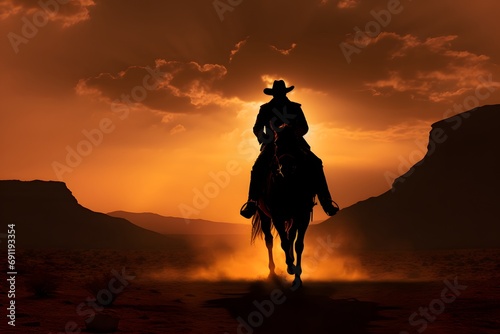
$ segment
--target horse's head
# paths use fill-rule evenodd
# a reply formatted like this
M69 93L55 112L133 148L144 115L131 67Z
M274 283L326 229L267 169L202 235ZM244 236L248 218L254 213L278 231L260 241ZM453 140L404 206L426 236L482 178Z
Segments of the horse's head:
M295 174L299 165L299 156L300 152L298 144L298 138L293 129L293 128L285 124L276 130L274 143L275 147L275 153L277 165L277 174L285 178Z

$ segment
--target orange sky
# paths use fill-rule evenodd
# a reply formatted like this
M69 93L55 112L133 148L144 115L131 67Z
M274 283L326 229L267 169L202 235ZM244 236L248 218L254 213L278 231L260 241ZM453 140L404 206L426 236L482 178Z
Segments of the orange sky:
M499 2L492 0L470 2L388 1L327 0L309 1L184 1L76 0L70 1L42 0L49 16L37 1L0 0L0 91L1 106L0 123L1 179L30 179L63 180L82 204L96 211L148 211L166 215L245 223L237 212L246 199L250 168L259 150L251 129L260 105L269 99L261 91L279 77L297 88L288 97L302 105L311 129L306 137L314 152L322 158L333 197L344 207L389 189L391 178L404 172L424 154L430 123L477 105L499 103L500 53L497 41ZM315 210L316 219L326 218L321 210Z

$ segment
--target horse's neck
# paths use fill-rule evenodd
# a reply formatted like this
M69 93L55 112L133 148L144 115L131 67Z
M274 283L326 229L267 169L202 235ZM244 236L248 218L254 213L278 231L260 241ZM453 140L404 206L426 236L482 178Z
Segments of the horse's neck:
M290 155L295 157L299 156L301 151L298 145L292 145L288 143L285 145L276 145L275 148L275 153L277 157L278 157L282 155Z

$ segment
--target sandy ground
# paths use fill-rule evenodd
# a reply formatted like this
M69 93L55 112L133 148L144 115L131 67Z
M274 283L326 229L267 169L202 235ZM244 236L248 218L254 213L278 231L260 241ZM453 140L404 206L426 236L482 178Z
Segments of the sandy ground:
M284 274L280 249L275 249L278 277L267 279L266 257L264 243L242 247L237 236L229 242L214 239L197 242L194 251L173 250L160 252L95 250L78 251L32 250L19 251L16 285L16 327L8 326L6 317L7 291L4 283L0 292L2 314L1 333L77 333L80 328L85 332L86 319L101 307L92 303L98 293L88 290L89 283L102 277L104 290L109 289L109 281L114 277L111 288L117 291L115 301L103 310L119 318L119 333L383 333L403 334L408 333L500 333L500 250L473 250L398 252L364 252L353 254L326 252L327 256L313 257L320 252L311 243L306 245L310 250L304 261L304 286L298 289L292 286L292 277ZM50 294L44 298L34 296L35 288L43 291L44 287ZM108 295L103 291L101 301ZM7 271L2 262L2 273Z

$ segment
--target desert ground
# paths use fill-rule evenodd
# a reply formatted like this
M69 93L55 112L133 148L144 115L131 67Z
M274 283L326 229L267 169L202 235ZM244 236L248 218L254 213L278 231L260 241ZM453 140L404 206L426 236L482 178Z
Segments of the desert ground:
M465 334L500 333L500 249L411 251L346 252L327 247L328 239L306 240L303 270L303 287L297 288L292 285L293 277L284 273L285 266L279 243L275 243L276 277L268 278L266 247L261 239L251 246L247 236L189 236L192 248L157 251L115 250L19 250L17 256L18 273L16 283L16 327L8 326L5 317L0 325L1 333L69 333L88 332L87 323L99 319L95 314L103 313L118 321L118 333L212 333L216 334L253 333L389 333ZM7 291L2 283L1 297L2 309L6 309Z

